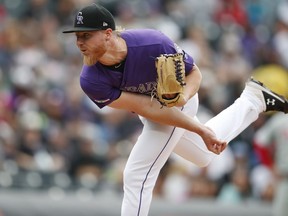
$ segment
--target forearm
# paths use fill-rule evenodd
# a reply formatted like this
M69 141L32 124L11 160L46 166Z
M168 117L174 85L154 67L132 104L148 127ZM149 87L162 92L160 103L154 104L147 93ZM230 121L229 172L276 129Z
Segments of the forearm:
M160 108L156 101L150 103L151 109L144 109L142 113L144 117L148 118L153 121L163 124L183 128L192 132L194 132L201 136L208 150L216 154L220 154L226 147L227 143L224 141L218 139L213 131L209 128L187 115L177 108L176 107L168 108L166 107Z
M175 107L169 108L161 105L155 98L151 101L151 98L144 95L135 94L131 93L123 92L119 100L114 102L109 106L120 109L124 109L138 114L139 115L158 123L182 128L201 134L203 130L203 125L199 123L189 116L188 116Z
M156 100L151 102L150 103L146 108L147 109L140 110L138 114L155 122L162 124L178 127L183 128L187 130L192 131L201 135L203 133L204 127L203 125L184 113L178 108L174 107L168 108L164 106L163 108Z
M209 150L217 154L218 154L224 150L226 146L226 142L218 140L213 131L204 125L200 123L184 113L178 108L174 107L168 108L160 104L155 98L151 100L151 98L144 95L137 94L125 92L122 92L120 98L108 105L114 108L127 110L128 111L133 112L150 120L164 125L168 125L185 129L198 134L201 136Z

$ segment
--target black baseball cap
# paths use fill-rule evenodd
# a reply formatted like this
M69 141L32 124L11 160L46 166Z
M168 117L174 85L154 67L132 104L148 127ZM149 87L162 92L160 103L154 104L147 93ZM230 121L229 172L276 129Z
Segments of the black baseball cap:
M83 8L79 11L75 17L74 23L74 27L70 29L63 31L63 33L70 33L82 31L86 31L105 30L109 28L110 28L115 31L115 23L113 15L105 8L102 6L98 5L94 3L94 4L88 6Z

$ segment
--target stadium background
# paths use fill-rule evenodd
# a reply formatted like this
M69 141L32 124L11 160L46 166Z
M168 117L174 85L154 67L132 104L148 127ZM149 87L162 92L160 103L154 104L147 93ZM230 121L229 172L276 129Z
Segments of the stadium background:
M0 202L1 216L17 216L84 215L110 216L119 215L122 192L121 174L130 150L142 127L136 115L107 108L100 112L84 95L78 85L78 78L82 63L81 57L74 43L74 35L64 35L60 32L73 22L73 16L79 7L93 1L87 0L0 0ZM194 57L195 61L202 71L204 79L199 93L200 101L199 117L203 123L233 102L238 96L246 80L252 75L265 82L270 88L288 97L287 83L288 51L288 6L285 0L105 0L94 1L104 5L113 13L119 26L126 28L155 28L164 32ZM271 148L268 152L274 157L263 156L254 142L256 132L266 124L273 114L264 114L254 123L230 144L228 149L209 167L200 169L173 155L162 170L154 194L151 216L167 216L252 215L271 216L273 212L273 204L277 183L273 169L277 156Z

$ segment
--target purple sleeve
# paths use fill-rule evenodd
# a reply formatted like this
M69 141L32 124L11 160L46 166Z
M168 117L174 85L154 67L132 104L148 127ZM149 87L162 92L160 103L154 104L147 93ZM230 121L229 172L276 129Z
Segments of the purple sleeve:
M184 59L185 67L185 71L186 77L189 73L190 74L191 71L193 67L194 63L194 61L192 57L185 52L183 50L184 54Z
M82 89L86 94L99 108L103 108L105 106L109 104L113 101L119 98L121 94L121 92L119 89L111 87L110 85L105 85L105 83L101 82L97 83L93 83L83 77L80 77L80 85ZM97 88L94 87L97 86Z

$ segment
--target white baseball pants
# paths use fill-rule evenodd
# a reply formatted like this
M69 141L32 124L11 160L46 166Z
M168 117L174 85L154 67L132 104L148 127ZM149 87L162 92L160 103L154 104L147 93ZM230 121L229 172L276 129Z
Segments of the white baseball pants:
M178 128L158 124L141 117L140 118L144 125L143 130L131 152L124 171L124 196L122 204L121 216L147 216L148 214L152 198L153 189L155 185L160 170L168 159L172 152L201 167L207 166L212 160L217 155L207 150L206 146L201 138L198 134ZM227 141L227 143L233 139L254 121L258 118L259 113L263 111L263 106L262 101L254 96L249 90L244 90L242 94L233 104L216 116L205 124L214 131L219 139ZM198 95L194 95L181 111L197 119L196 115L199 103L198 100Z

